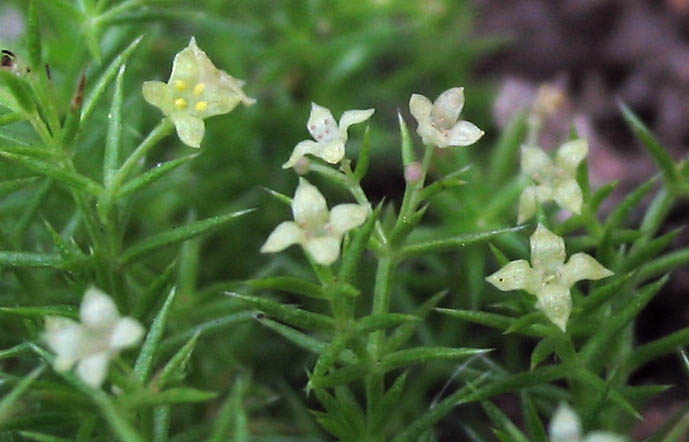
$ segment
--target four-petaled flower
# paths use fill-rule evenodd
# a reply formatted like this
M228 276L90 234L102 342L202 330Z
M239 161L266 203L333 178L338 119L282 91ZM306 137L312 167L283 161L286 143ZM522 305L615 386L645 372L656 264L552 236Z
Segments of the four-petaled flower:
M363 224L369 213L368 207L356 204L340 204L328 211L325 199L318 189L301 177L292 202L292 209L294 221L287 221L278 225L261 248L261 253L268 253L279 252L294 244L300 244L311 257L318 263L324 265L329 265L336 261L340 253L340 244L345 233Z
M204 118L227 113L233 110L240 102L249 106L256 101L246 96L242 90L243 82L216 68L205 52L198 47L193 36L188 46L175 56L171 75L167 83L156 81L148 81L143 84L142 91L147 102L161 109L163 113L171 119L175 126L180 140L191 147L199 147L205 132Z
M572 308L570 289L578 280L597 280L612 275L611 271L601 265L592 257L585 253L577 253L571 256L569 260L565 265L566 254L564 240L540 224L530 238L531 260L531 266L527 260L512 261L485 279L499 289L504 291L515 290L523 290L537 297L537 308L543 311L547 318L564 331Z
M584 437L582 437L582 426L579 418L576 413L570 406L563 402L558 407L554 414L549 426L549 442L624 442L626 438L611 432L596 431L589 433Z
M45 318L46 328L43 338L51 350L56 353L54 368L59 371L69 370L76 362L78 376L88 384L94 387L100 387L106 377L109 360L115 356L123 349L136 345L143 336L144 328L132 317L120 317L116 305L110 297L98 289L92 287L86 291L80 309L80 323L68 318L49 316Z
M307 125L307 129L316 141L310 140L304 140L296 145L288 161L283 164L281 168L289 168L294 166L300 158L308 154L318 157L331 164L336 164L344 158L345 152L345 144L348 138L347 130L349 126L363 122L369 119L374 112L374 109L360 110L348 110L343 113L338 124L334 118L330 110L313 102Z
M554 200L562 207L576 214L580 213L583 199L581 189L576 180L576 173L578 165L588 155L588 143L581 138L564 143L557 151L554 161L541 149L535 146L522 146L521 155L521 164L523 171L537 183L526 188L520 196L518 214L518 223L523 223L535 215L538 203Z
M463 88L456 87L445 91L432 104L427 97L417 94L412 94L409 105L410 110L418 123L417 132L422 138L424 144L444 148L450 146L468 146L474 143L483 136L484 132L471 122L458 119L465 102Z

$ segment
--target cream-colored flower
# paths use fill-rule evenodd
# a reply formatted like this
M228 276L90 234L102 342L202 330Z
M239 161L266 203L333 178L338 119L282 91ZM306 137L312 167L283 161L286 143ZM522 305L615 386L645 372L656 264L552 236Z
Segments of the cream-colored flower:
M330 110L313 102L307 125L307 129L315 140L304 140L296 145L288 161L283 164L282 168L291 168L303 157L308 154L318 157L331 164L336 164L344 158L345 152L345 145L348 138L347 130L349 126L366 121L373 115L375 109L359 110L348 110L343 113L338 124L334 118Z
M582 438L582 428L580 420L575 411L567 404L563 402L559 406L554 414L549 426L549 442L623 442L627 439L611 432L594 431Z
M576 172L579 165L588 153L588 145L586 140L578 139L564 143L559 148L553 161L543 150L535 146L522 146L521 155L521 164L523 171L537 183L525 189L520 197L518 213L518 223L523 223L535 215L539 203L555 200L558 205L576 214L580 213L583 200L581 188L576 180Z
M199 147L204 135L205 129L204 118L231 112L240 102L249 106L256 101L246 96L242 90L243 82L216 68L205 52L198 47L193 36L188 46L175 56L171 75L167 83L156 81L148 81L143 84L142 91L147 102L161 109L164 114L173 120L180 140L191 147Z
M133 318L120 316L112 299L100 290L92 287L86 291L80 309L80 323L64 317L45 317L46 328L43 338L51 350L56 353L54 368L59 371L70 370L76 363L78 376L88 384L94 387L100 387L106 377L109 360L114 357L123 349L134 346L140 341L144 333L143 327Z
M499 289L504 291L517 290L523 290L537 297L536 307L544 312L547 318L564 331L572 308L570 289L575 283L581 280L597 280L612 275L611 271L601 265L591 256L585 253L577 253L571 256L569 260L565 265L566 254L564 240L540 224L530 238L531 258L531 264L525 260L512 261L485 279Z
M318 189L303 178L299 178L299 183L292 202L292 209L294 221L287 221L278 225L270 235L260 251L264 253L272 253L281 251L294 244L300 244L309 255L318 263L324 265L329 265L336 261L339 256L342 239L345 233L363 224L369 212L368 208L362 205L354 204L340 204L328 211L325 199Z
M444 148L450 146L468 146L474 143L483 136L484 132L471 122L458 119L465 102L463 88L457 87L444 91L433 104L427 97L417 94L412 94L409 105L410 110L418 123L417 132L425 144Z

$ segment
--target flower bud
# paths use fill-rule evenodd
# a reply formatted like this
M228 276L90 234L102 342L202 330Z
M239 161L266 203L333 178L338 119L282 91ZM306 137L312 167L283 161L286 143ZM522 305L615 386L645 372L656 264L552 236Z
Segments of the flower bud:
M409 184L415 184L421 181L424 177L424 173L422 165L418 162L413 162L405 167L404 174L405 181Z

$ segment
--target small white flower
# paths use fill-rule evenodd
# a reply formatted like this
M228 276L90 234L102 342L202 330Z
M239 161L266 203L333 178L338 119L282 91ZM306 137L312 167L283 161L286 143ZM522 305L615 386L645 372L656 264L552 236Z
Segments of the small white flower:
M576 214L580 213L583 200L581 188L576 180L576 173L578 165L588 155L588 145L585 139L578 139L564 143L558 148L554 161L541 149L535 146L522 146L521 155L521 164L523 171L537 183L526 188L520 197L518 213L518 223L523 223L536 214L538 203L555 200L560 206Z
M77 363L77 373L83 381L98 389L105 379L109 360L114 357L123 349L134 346L140 341L144 333L143 327L133 318L120 316L112 299L100 290L92 287L86 291L80 309L80 323L64 317L45 317L46 329L43 338L51 350L56 353L54 368L59 371L69 370Z
M347 130L349 126L363 122L369 119L374 112L374 109L360 110L349 110L344 112L338 125L330 110L313 102L307 125L307 129L316 141L306 140L301 142L296 145L288 161L283 164L281 168L289 168L294 166L300 158L308 154L318 157L331 164L336 164L344 158L345 150L345 144L348 138Z
M549 425L549 442L623 442L627 439L614 433L597 431L592 432L582 438L582 429L580 420L576 413L570 406L563 402L558 407Z
M569 261L565 264L566 254L564 240L540 224L530 238L531 258L531 266L527 260L512 261L485 279L499 289L504 291L517 290L523 290L537 297L536 307L544 312L545 316L564 331L572 308L570 289L575 283L581 280L597 280L612 275L611 271L601 265L592 257L585 253L577 253L570 257Z
M309 255L318 263L324 265L329 265L336 261L340 253L340 244L345 233L363 224L369 212L368 208L362 205L354 204L340 204L328 211L325 199L318 189L303 178L299 178L299 183L292 202L292 209L294 221L287 221L278 225L270 235L260 251L264 253L272 253L281 251L294 244L300 244Z
M432 103L427 97L417 94L412 94L409 105L410 110L418 123L417 133L421 136L424 144L444 148L450 146L468 146L474 143L483 136L484 132L471 122L458 119L465 102L463 88L456 87L445 91Z

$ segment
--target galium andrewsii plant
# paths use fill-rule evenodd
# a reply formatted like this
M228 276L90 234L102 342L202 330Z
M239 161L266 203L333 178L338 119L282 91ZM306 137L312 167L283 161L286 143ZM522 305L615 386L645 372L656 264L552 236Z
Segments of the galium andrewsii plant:
M632 376L640 367L689 343L687 327L641 346L635 342L634 320L667 282L669 272L689 262L689 249L666 251L679 232L664 230L668 214L689 192L689 166L672 158L628 108L621 106L623 116L658 165L659 173L632 191L606 213L600 209L616 185L592 189L587 174L588 142L573 131L552 156L539 146L540 128L561 100L551 93L539 94L529 110L515 118L491 149L485 132L464 118L465 90L452 84L432 86L440 93L435 101L412 93L408 108L398 114L401 196L373 201L367 183L373 158L384 151L370 127L361 134L360 124L382 125L373 109L343 111L338 122L328 108L312 103L306 129L313 139L298 142L272 173L289 177L294 196L268 191L284 208L272 232L268 229L254 251L231 251L232 260L261 251L269 263L246 281L223 281L198 291L187 269L203 265L194 239L249 212L220 210L215 217L179 222L166 229L133 212L138 197L152 206L169 203L180 187L160 196L155 188L197 160L199 154L177 155L204 144L207 118L234 118L238 104L253 105L241 82L217 66L193 39L175 55L169 80L129 85L127 67L142 38L134 38L101 69L73 78L52 75L44 60L38 0L29 1L26 62L12 50L3 53L0 73L0 153L5 171L0 187L12 223L0 225L0 260L7 280L2 292L2 371L4 395L0 400L0 432L6 440L95 441L274 440L292 435L300 440L389 441L460 440L462 431L474 440L622 442L648 400L668 386L632 383ZM197 348L212 331L242 336L264 337L248 344L274 352L287 341L291 352L311 354L298 386L251 378L246 372L258 371L261 360L244 361L244 374L236 375L237 363L222 358L222 368L208 362L219 349ZM84 23L85 48L95 61L101 58L99 39L140 2L83 1L74 6ZM125 108L136 99L160 122L127 132ZM689 425L684 408L649 440L678 441ZM495 398L504 394L517 396L523 416L501 409ZM83 147L92 130L101 135L98 156ZM270 418L274 401L299 419ZM165 145L165 161L151 168L146 161ZM69 100L60 99L61 81L76 85ZM638 225L629 221L654 191ZM198 322L198 316L216 310L225 315ZM278 335L270 340L256 331L261 326ZM284 366L285 379L303 369ZM166 261L171 246L182 243L179 252ZM269 216L264 205L249 216ZM406 126L413 120L418 138ZM107 118L95 118L104 106Z

